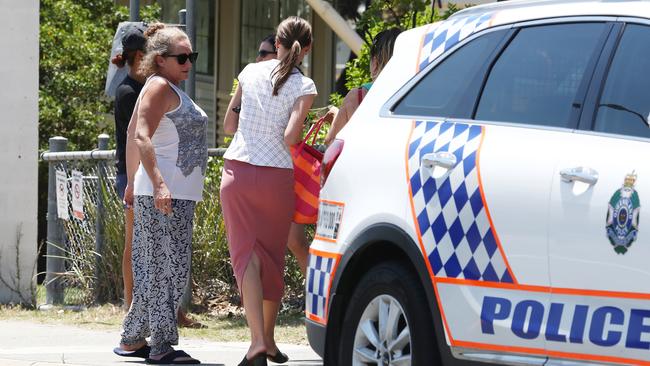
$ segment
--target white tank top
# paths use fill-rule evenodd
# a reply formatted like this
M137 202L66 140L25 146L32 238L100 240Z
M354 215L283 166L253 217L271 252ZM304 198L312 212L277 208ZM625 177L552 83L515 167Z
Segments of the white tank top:
M159 78L166 81L179 97L180 103L177 108L164 114L151 140L154 148L157 164L167 187L171 193L172 199L180 199L196 201L201 201L207 160L206 130L208 118L205 112L180 89L164 78L154 75L148 79L140 94L139 99L143 94L152 79ZM134 195L142 195L153 196L153 190L152 183L141 162L134 179Z

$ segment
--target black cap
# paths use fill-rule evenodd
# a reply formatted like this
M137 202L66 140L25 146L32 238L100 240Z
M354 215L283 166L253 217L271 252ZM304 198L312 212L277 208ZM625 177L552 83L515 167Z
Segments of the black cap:
M146 28L145 24L141 22L131 23L125 26L124 31L122 38L122 44L123 52L129 50L138 50L145 51L146 39L144 35Z

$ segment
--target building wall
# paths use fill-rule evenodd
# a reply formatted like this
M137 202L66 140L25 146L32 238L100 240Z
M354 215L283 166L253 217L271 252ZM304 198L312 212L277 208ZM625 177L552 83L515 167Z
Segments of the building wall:
M195 102L205 111L208 116L207 135L207 141L208 147L216 147L216 137L217 129L215 115L215 106L214 77L200 74L196 74L195 81Z
M313 12L312 21L312 29L314 41L311 53L312 53L312 78L317 88L318 94L313 103L313 107L322 107L327 105L329 101L329 97L334 83L334 54L335 49L334 40L334 33L320 16Z
M3 20L0 24L0 44L0 49L10 50L11 57L0 57L0 69L4 70L2 79L3 85L8 86L0 89L0 109L3 115L0 125L0 135L4 137L0 147L0 190L0 275L0 303L31 301L30 287L33 283L37 252L37 204L38 116L39 8L39 0L0 0L0 8L3 12ZM18 264L16 258L16 254L20 254ZM16 278L19 270L20 278Z
M216 68L217 74L215 85L216 105L217 110L215 115L217 120L217 144L223 144L223 139L227 136L223 130L223 122L229 101L234 79L239 72L240 38L240 16L241 4L240 0L228 0L224 1L218 1L217 34L218 43L215 58L218 64Z
M223 130L223 121L230 99L234 79L238 75L241 65L241 18L247 15L241 14L242 2L247 0L218 0L216 30L217 34L215 47L216 51L215 59L217 63L215 79L215 102L217 125L217 144L223 144L223 140L226 136ZM310 22L312 23L315 42L311 56L310 75L316 83L319 94L314 103L314 107L321 107L327 105L333 84L333 64L334 38L331 30L319 16L312 12Z

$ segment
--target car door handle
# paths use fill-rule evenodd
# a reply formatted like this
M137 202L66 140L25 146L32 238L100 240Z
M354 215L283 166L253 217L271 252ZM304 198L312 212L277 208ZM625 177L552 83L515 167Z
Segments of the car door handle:
M599 175L597 171L593 169L585 167L578 167L574 168L566 169L560 171L561 180L568 183L576 181L585 183L590 185L594 185L598 182Z
M434 153L428 153L424 155L421 159L421 166L428 169L432 169L437 166L447 169L451 169L457 164L457 160L456 156L452 153L448 152L438 152Z

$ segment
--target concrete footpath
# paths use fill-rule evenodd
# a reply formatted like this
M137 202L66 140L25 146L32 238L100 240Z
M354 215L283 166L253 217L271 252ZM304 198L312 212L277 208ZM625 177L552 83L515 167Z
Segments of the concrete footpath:
M45 324L23 321L0 321L0 366L94 366L117 365L136 366L145 364L143 359L119 357L111 351L119 342L119 331L92 330L64 325ZM241 342L214 342L197 339L181 338L177 349L182 349L201 361L203 365L227 366L238 365L246 351L248 344ZM292 359L285 365L300 365L311 366L322 365L322 362L316 353L307 345L302 346L285 344L278 344L279 348Z

